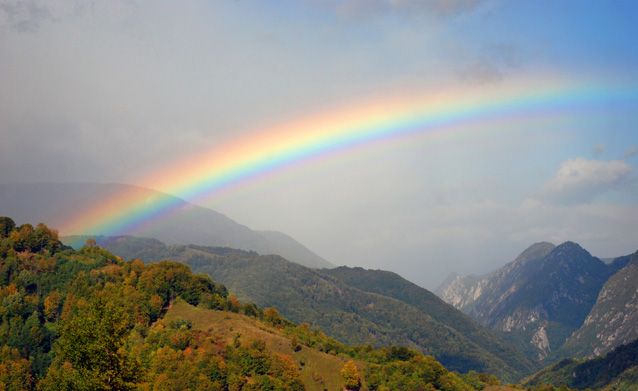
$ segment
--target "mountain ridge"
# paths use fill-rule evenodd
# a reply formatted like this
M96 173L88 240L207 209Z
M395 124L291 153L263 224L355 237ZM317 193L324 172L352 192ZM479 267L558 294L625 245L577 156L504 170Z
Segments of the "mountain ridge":
M574 332L565 343L562 354L567 355L586 356L590 357L603 355L622 344L626 344L638 338L638 280L638 251L630 256L619 257L620 262L613 262L624 266L610 277L605 283L599 293L595 304L579 329Z
M124 192L135 194L136 198L154 200L168 200L177 206L170 214L141 225L136 231L136 235L154 238L170 244L189 243L212 246L224 246L257 251L264 254L278 254L306 266L318 268L334 266L286 234L272 231L259 232L251 229L214 210L196 205L165 193L137 186L117 183L107 183L75 182L73 183L26 183L0 184L0 214L11 215L19 223L34 223L45 221L54 226L61 226L71 216L77 215L77 210L87 210ZM63 233L91 236L103 234L103 232L89 232L87 233Z
M426 312L404 301L350 285L328 270L311 269L290 262L280 257L233 249L190 245L186 246L161 246L156 240L148 247L159 246L151 251L142 253L144 239L128 237L115 240L119 247L109 246L108 242L101 243L122 257L144 255L146 262L169 258L188 264L195 272L202 272L225 284L241 300L249 300L261 306L273 306L279 309L284 316L294 321L305 322L318 326L331 336L348 343L363 344L397 344L413 347L436 356L452 369L465 371L469 369L493 371L510 379L517 378L534 369L533 364L517 353L504 347L505 343L486 330L480 332L481 327L430 292L426 295L450 312L458 313L453 319L469 324L466 328L475 330L476 341L457 330L460 325L448 320L444 324L440 315L435 315L430 311ZM134 246L127 246L126 241L141 242ZM412 284L417 289L426 290L404 280L406 285ZM387 275L401 277L388 271ZM127 254L126 249L136 249Z
M547 242L535 243L520 254L516 259L491 273L478 277L458 277L438 290L443 299L487 326L507 334L524 348L529 356L541 360L549 358L584 321L595 302L598 293L607 279L623 264L623 260L615 261L608 265L592 255L576 243L568 241L556 246Z

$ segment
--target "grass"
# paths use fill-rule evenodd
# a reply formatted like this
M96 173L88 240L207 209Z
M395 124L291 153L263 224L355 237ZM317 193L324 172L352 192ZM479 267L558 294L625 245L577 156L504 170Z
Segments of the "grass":
M335 390L342 389L343 383L340 373L341 368L347 360L343 357L327 354L305 346L298 352L293 351L290 339L283 335L281 331L254 318L232 312L208 310L192 306L182 300L176 300L163 318L168 321L180 319L189 320L192 324L193 329L210 332L218 340L224 340L230 345L239 333L241 342L250 342L256 340L263 340L270 351L291 356L301 367L301 379L308 391L319 390ZM364 363L359 363L362 372Z

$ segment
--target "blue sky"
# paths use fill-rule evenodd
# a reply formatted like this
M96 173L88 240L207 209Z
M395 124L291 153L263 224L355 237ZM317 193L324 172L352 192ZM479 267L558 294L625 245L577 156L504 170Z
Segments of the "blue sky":
M638 5L635 1L410 1L406 0L280 1L114 1L89 3L77 1L0 0L0 182L31 181L87 181L132 183L165 162L180 159L263 127L371 97L402 91L426 93L437 88L496 88L516 80L546 74L579 80L638 85L638 33L635 21ZM426 137L368 147L324 161L304 164L221 198L204 203L251 227L284 231L333 262L394 270L431 289L450 272L484 273L512 259L531 242L575 240L599 257L624 254L637 250L638 192L637 186L638 102L629 100L544 118L522 119L491 129L453 133L434 140Z

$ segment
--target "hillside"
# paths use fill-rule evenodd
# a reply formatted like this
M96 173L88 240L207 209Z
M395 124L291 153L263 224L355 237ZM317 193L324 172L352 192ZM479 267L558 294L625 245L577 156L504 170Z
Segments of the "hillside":
M484 349L498 357L505 358L512 367L521 372L526 372L533 368L533 364L519 353L510 345L460 311L456 311L449 305L433 293L411 282L392 272L380 270L368 270L361 268L338 267L331 269L325 269L321 271L342 281L350 286L364 291L382 295L399 300L416 308L429 315L436 321L454 329Z
M546 359L562 346L571 333L580 327L594 304L601 288L607 279L624 262L620 261L607 265L590 254L576 243L567 242L555 247L548 243L538 243L525 250L517 259L485 277L464 279L459 277L449 285L439 290L442 298L470 315L483 324L505 333L524 347L530 356L540 360Z
M92 206L105 202L118 194L129 193L134 194L139 198L161 203L163 199L171 199L170 203L179 205L173 212L148 224L143 225L136 230L136 235L158 239L169 244L190 243L211 246L222 246L257 251L262 254L277 254L309 267L320 268L334 266L285 234L277 232L261 232L252 230L213 210L194 205L172 196L149 189L122 184L70 183L57 184L53 183L35 183L33 184L0 184L0 215L10 215L19 223L45 221L54 226L61 225L79 210L88 210ZM63 234L79 234L98 235L104 232L67 232ZM80 245L85 241L81 240L76 243Z
M539 372L525 381L524 386L538 386L544 384L550 384L556 386L566 386L578 389L632 390L638 389L638 340L625 345L621 345L603 357L587 360L566 359Z
M601 290L596 302L581 327L571 335L565 344L563 354L581 356L602 355L622 344L626 344L638 338L638 252L632 255L629 262L623 262L625 266L610 277Z
M143 389L166 390L188 389L207 390L351 390L431 390L468 391L499 383L493 376L473 373L463 376L450 372L433 358L409 349L396 347L373 348L347 346L304 324L297 325L281 317L276 310L238 301L225 287L212 281L206 276L193 274L184 264L166 261L145 265L138 260L126 262L91 242L78 251L63 246L55 232L44 225L16 227L11 219L0 217L0 390L126 390Z
M515 378L534 369L527 360L510 349L501 341L450 306L435 299L435 308L418 307L400 299L356 287L332 275L327 271L313 270L287 261L278 256L261 256L256 253L230 249L195 246L163 246L160 242L139 238L122 237L118 238L101 238L99 243L122 257L138 257L146 261L155 261L168 258L187 263L194 271L206 273L230 288L240 299L252 301L261 306L275 306L285 316L293 321L310 323L319 327L331 336L348 343L381 345L396 344L414 347L435 356L449 368L460 371L475 370L492 372L509 379ZM432 298L432 294L423 290L416 295L415 304L423 297ZM469 330L473 333L469 337L463 334ZM403 279L406 286L411 284Z

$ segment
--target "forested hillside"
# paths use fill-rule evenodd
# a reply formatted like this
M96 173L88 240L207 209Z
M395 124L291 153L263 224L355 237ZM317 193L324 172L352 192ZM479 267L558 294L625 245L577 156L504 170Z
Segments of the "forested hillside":
M536 387L543 384L552 384L556 386L567 386L579 389L631 390L638 390L638 339L628 344L620 346L602 357L587 360L583 359L566 359L528 378L524 385Z
M186 389L209 390L302 390L306 389L389 390L464 390L481 389L498 382L494 376L473 373L459 375L447 370L433 358L404 347L373 348L369 346L353 347L342 344L305 324L297 325L281 317L274 308L263 309L249 303L242 303L223 286L215 283L207 276L193 274L185 264L166 261L145 265L139 260L125 261L90 241L78 251L66 247L58 240L56 232L41 224L36 227L27 224L17 227L10 218L0 218L0 390L129 390L169 390Z
M262 306L275 306L288 318L298 322L306 322L319 327L331 336L348 343L383 345L397 344L411 347L436 356L448 368L464 372L471 370L490 372L512 381L536 369L531 362L488 330L480 326L451 306L444 303L429 292L391 273L383 274L354 269L314 270L289 262L279 256L261 256L256 253L231 249L196 246L166 246L157 240L131 237L97 238L106 248L124 257L154 261L172 259L186 263L195 271L206 273L227 286L243 300L252 301ZM369 284L355 282L356 278L348 278L355 273L364 281L368 278ZM391 285L403 288L390 290ZM405 288L404 297L398 293ZM370 280L374 275L379 281ZM389 290L381 291L385 286Z

